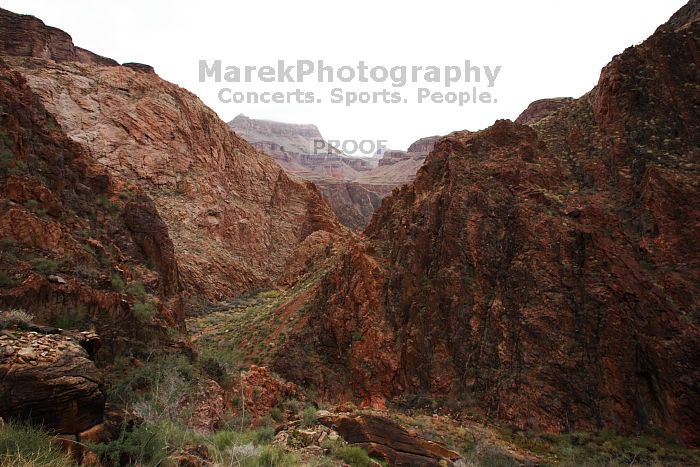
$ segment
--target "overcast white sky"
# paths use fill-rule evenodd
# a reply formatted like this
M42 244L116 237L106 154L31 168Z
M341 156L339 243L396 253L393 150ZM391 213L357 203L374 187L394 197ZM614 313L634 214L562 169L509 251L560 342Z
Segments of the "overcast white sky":
M536 0L395 2L374 0L332 1L210 1L182 2L155 0L100 2L93 0L0 0L0 6L18 13L31 14L71 34L77 45L121 62L134 61L153 65L160 76L194 92L226 122L240 113L257 118L318 125L326 139L387 140L389 147L403 149L420 137L463 129L475 130L487 127L500 117L514 119L532 100L547 97L582 95L595 85L601 68L616 54L644 39L686 2L681 0L593 0L584 1ZM221 59L224 66L275 65L278 60L320 60L338 67L364 60L369 65L459 65L468 59L473 64L503 67L491 91L499 103L458 106L451 104L416 103L416 86L400 89L408 104L369 104L349 106L330 103L329 90L336 86L348 91L394 91L390 84L339 83L319 85L310 81L292 84L262 83L242 85L198 81L198 61ZM236 90L269 91L301 89L314 92L326 102L319 104L224 104L216 97L223 86ZM472 86L464 83L448 90L470 90ZM431 91L447 91L441 84L431 84Z

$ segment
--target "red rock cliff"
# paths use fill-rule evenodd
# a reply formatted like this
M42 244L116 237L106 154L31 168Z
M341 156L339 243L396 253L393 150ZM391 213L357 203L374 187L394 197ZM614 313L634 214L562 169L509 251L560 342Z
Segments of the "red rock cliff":
M345 232L314 186L288 175L273 161L236 136L222 121L193 94L150 73L131 66L102 66L102 61L86 60L72 53L70 37L44 25L34 18L4 12L0 25L0 37L10 38L4 42L5 60L22 76L68 136L82 147L96 165L104 169L115 182L110 189L113 194L134 188L144 191L153 199L157 212L169 230L185 291L190 295L200 295L210 299L220 299L244 290L269 285L278 278L298 245L311 233L318 230L339 233ZM44 45L27 48L25 38Z
M489 416L523 427L556 431L612 428L626 432L658 427L694 446L700 445L700 331L697 324L700 295L700 184L699 41L698 2L694 1L644 43L626 50L604 68L596 89L561 108L555 116L527 126L503 120L478 133L454 133L439 142L412 183L385 199L366 231L367 240L358 242L323 280L307 328L281 352L275 367L292 380L315 385L329 398L354 397L377 407L394 395L424 393L478 403Z

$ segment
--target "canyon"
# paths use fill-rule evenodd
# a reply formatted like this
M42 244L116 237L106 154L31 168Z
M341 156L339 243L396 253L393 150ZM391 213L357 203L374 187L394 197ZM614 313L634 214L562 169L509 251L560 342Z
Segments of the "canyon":
M515 121L499 120L484 130L420 138L405 151L389 150L374 158L350 157L325 142L319 155L313 149L323 138L318 127L238 117L226 124L191 92L160 78L153 66L118 62L73 45L72 37L34 17L0 11L0 465L29 465L43 455L56 457L53 465L554 465L695 465L700 462L700 329L698 323L700 296L700 1L691 0L646 40L617 54L602 70L596 87L579 98L549 98L532 102ZM41 451L22 451L28 440L46 440Z

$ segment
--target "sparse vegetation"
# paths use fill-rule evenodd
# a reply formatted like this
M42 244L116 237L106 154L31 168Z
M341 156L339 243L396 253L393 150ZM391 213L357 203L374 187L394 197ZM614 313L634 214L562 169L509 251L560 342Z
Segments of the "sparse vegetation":
M42 257L37 257L30 260L33 269L40 273L44 274L48 274L52 273L56 271L61 264L57 261Z
M25 208L26 208L31 211L35 210L36 209L38 205L38 201L34 199L28 199L24 204Z
M8 251L12 249L14 247L15 243L13 239L9 237L6 237L1 240L0 241L0 248L4 251Z
M17 279L11 276L7 273L3 271L0 271L0 288L10 288L19 285L20 281Z
M25 423L10 420L0 431L0 465L18 467L42 466L49 467L67 467L75 464L70 457L57 446L52 444L50 435L44 430Z
M122 292L124 290L125 286L124 280L122 279L120 275L116 273L112 275L110 282L112 289L118 292Z
M34 316L20 309L11 309L13 310L0 311L0 328L4 328L14 326L22 326L31 323Z
M335 451L332 451L333 456L340 459L353 467L369 467L372 463L369 454L361 448L357 446L346 445L338 447Z
M151 320L155 317L157 311L155 306L153 302L147 301L145 302L137 303L133 305L131 310L134 317L138 320L142 322L147 322Z
M139 281L132 281L126 286L125 290L127 294L135 298L143 301L147 295L146 290L143 283Z
M144 423L131 428L122 427L119 437L107 443L95 444L90 446L91 450L97 454L101 459L115 465L122 465L122 461L126 460L131 465L158 465L166 459L168 452L163 433L158 425Z
M301 416L302 424L305 426L312 426L316 424L318 420L317 413L317 409L312 406L308 406L302 411Z
M88 313L86 307L83 305L78 305L77 307L62 313L54 319L53 326L63 329L85 329L88 319Z

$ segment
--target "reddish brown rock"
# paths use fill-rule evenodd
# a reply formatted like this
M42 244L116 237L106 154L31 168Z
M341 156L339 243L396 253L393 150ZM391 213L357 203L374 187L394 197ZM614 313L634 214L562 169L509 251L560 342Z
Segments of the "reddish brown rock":
M254 423L258 420L269 415L271 409L275 407L286 399L294 397L300 397L300 392L295 384L287 382L272 374L268 368L251 365L248 371L244 372L241 379L238 383L239 387L237 392L242 394L244 405L235 408L238 410L245 411L246 416Z
M74 46L70 35L56 28L47 26L40 20L30 15L19 15L0 8L0 54L35 57L57 61L76 61L106 66L114 66L119 65L116 61L100 56L86 50Z
M127 67L102 67L88 64L21 57L5 57L24 77L50 113L54 114L65 133L91 156L90 164L109 175L108 195L114 196L130 191L140 191L153 198L159 217L165 222L172 240L181 281L186 293L214 300L232 296L241 291L271 285L283 272L287 260L310 233L320 230L341 234L344 230L313 186L287 174L270 159L236 136L217 116L192 94L150 73L143 73Z
M349 443L361 446L372 456L383 460L394 466L400 466L411 467L452 465L461 458L459 454L445 447L438 443L427 440L407 431L397 423L385 417L367 414L362 414L357 416L341 415L331 415L319 418L320 423L332 428Z
M102 390L101 375L77 339L57 334L42 335L35 332L11 331L0 336L0 416L7 418L17 418L29 420L58 434L78 434L102 422L105 400L105 395Z
M573 102L574 98L549 98L534 101L515 119L515 123L526 125L530 125L538 122L544 118L556 112L563 107Z
M628 433L659 428L693 446L700 446L700 369L700 332L697 321L700 290L699 198L700 118L697 109L700 62L698 9L685 9L685 20L677 15L645 42L620 54L603 71L596 89L559 109L556 114L527 126L503 120L478 133L455 132L438 143L413 182L385 199L365 232L368 237L349 250L323 280L305 329L281 351L274 367L288 379L316 385L325 397L335 400L351 397L368 405L402 394L427 394L477 402L489 417L504 420L518 427L554 431L613 429Z
M440 136L423 138L411 144L407 151L386 151L381 158L348 156L328 145L315 125L303 125L252 119L241 114L228 123L235 132L258 149L272 156L287 172L315 183L342 224L354 230L364 229L383 198L396 187L411 181Z
M0 236L4 238L0 271L6 279L0 291L0 303L9 308L21 308L33 314L38 323L85 328L95 326L105 340L104 353L111 356L120 348L136 346L139 338L149 329L130 317L130 307L135 300L116 289L111 280L116 277L124 283L131 281L144 282L154 301L163 304L159 317L172 326L183 327L176 265L167 229L154 209L143 211L136 208L149 204L144 197L130 193L121 197L110 197L106 191L115 185L112 179L93 165L80 146L69 140L20 75L11 71L3 62L0 69L3 78L0 84L0 129L6 136L0 143L3 158L0 162L0 193L4 199L0 213ZM131 195L142 201L132 205L126 217L140 223L133 236L120 215ZM145 263L152 263L159 271L150 272ZM151 253L159 253L161 257L145 254L142 246ZM149 226L158 226L157 232L144 230Z
M182 301L179 272L173 244L169 236L168 228L159 215L156 207L152 199L144 195L140 195L131 199L126 205L122 215L127 228L131 233L134 241L139 247L144 256L143 261L154 265L159 274L159 293L165 302L166 316L170 325L184 327L184 313Z
M225 410L225 395L224 391L219 384L212 380L203 381L199 390L195 396L193 412L189 422L189 426L200 432L208 433L216 430L221 424Z

